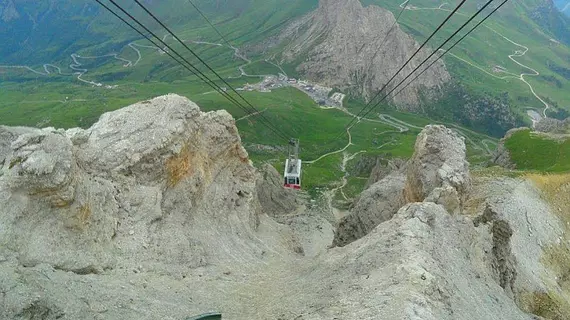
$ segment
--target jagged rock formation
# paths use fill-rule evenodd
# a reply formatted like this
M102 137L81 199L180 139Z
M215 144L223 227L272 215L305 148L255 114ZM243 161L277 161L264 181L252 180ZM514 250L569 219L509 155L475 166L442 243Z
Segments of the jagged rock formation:
M355 205L350 214L342 218L338 223L333 244L335 246L343 246L356 240L361 238L370 232L381 223L391 219L398 210L405 202L402 192L405 181L405 175L400 172L395 172L376 183L364 191Z
M311 80L344 90L353 91L369 100L390 78L407 59L410 52L414 52L419 46L412 38L401 30L397 25L390 31L395 19L391 12L374 5L364 7L359 0L321 0L317 10L295 22L282 34L282 41L293 39L283 53L283 59L289 62L294 61L299 63L297 70ZM420 92L427 96L436 96L439 87L450 79L443 63L438 62L401 94L395 97L394 101L398 106L416 108L420 98ZM388 89L394 86L417 66L428 55L424 52L405 68Z
M406 185L404 192L407 202L413 202L424 201L427 197L431 201L441 199L446 203L458 203L463 202L468 194L470 183L469 167L466 158L466 150L464 139L452 130L440 125L428 125L417 137L414 153L408 165ZM433 192L437 192L437 195L429 196Z
M513 134L519 131L528 130L530 128L523 127L519 128L515 128L508 131L505 135L499 142L492 161L495 164L507 169L515 169L516 165L511 161L509 150L506 148L505 143Z
M431 202L443 205L448 212L456 214L460 213L461 206L468 194L470 183L470 177L468 165L466 158L466 148L463 138L453 131L441 125L428 125L418 136L415 146L415 151L411 159L406 165L398 161L392 165L394 172L380 181L375 183L363 192L350 213L339 221L333 245L342 246L361 238L381 223L390 219L403 204L411 202ZM370 177L376 177L375 173Z
M259 173L256 186L257 197L260 203L262 211L273 217L281 216L292 212L299 206L300 202L295 191L283 188L282 176L278 173L274 167L269 164L263 164L259 169Z
M105 115L89 130L74 129L70 130L2 128L2 137L12 137L9 149L4 139L2 150L3 163L0 201L3 211L0 218L4 227L0 240L18 255L19 264L30 267L46 263L57 269L82 273L98 273L132 263L176 262L195 267L212 263L238 242L233 236L246 236L258 223L254 171L242 146L231 116L225 112L201 113L196 105L184 98L171 95L143 102ZM217 244L224 252L206 251L205 247ZM212 219L221 222L210 226ZM117 251L124 257L118 260Z
M371 170L369 178L366 183L364 189L366 189L375 183L381 180L389 174L397 170L404 168L407 162L404 159L398 158L388 160L384 165L379 157L378 159L377 157L375 166Z
M303 206L303 200L279 192L279 173L268 167L256 172L243 148L232 118L224 111L204 113L186 98L169 94L106 114L92 128L63 130L0 127L0 319L183 319L198 312L221 311L229 319L418 319L534 319L533 293L559 292L557 273L550 270L541 257L548 246L560 245L563 227L535 187L521 179L471 178L460 157L463 141L443 127L428 126L418 138L418 149L406 172L398 170L370 187L360 198L353 211L363 213L346 220L347 231L353 222L355 237L333 240L351 242L342 247L327 248L333 241L332 227L326 220ZM461 200L468 189L473 181L469 202L459 202L461 209L469 208L470 215L450 214L447 201L437 204L426 200L446 199L453 189ZM427 195L425 201L404 204L404 188L409 188L410 178L419 183L412 195Z

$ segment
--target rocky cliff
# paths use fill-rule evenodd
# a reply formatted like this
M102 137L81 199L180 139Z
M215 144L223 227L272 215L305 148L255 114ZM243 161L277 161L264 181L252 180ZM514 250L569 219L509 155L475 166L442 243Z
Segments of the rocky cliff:
M282 190L277 172L272 167L254 168L242 146L232 117L224 111L202 113L194 103L180 96L170 95L149 100L103 115L92 128L67 130L0 127L0 319L183 319L198 312L219 311L228 319L456 319L535 319L546 310L554 310L564 318L566 268L551 269L544 256L552 248L566 251L565 228L539 190L528 180L471 175L466 165L464 141L443 126L429 126L419 135L413 160L374 184L362 194L350 215L334 228L318 209L309 209L302 196Z
M320 0L318 9L292 24L282 35L289 43L282 54L285 61L294 61L299 63L297 70L306 77L314 81L357 94L369 100L380 89L419 46L412 37L403 32L397 24L392 28L395 18L391 12L374 5L364 7L359 0ZM399 95L393 98L394 103L403 108L417 108L421 92L430 97L437 96L438 88L451 79L442 62L438 62ZM392 88L430 54L423 50L415 58L387 88Z
M534 128L537 131L546 133L561 134L570 134L570 118L566 118L565 120L561 120L550 118L543 118L538 122L537 122Z

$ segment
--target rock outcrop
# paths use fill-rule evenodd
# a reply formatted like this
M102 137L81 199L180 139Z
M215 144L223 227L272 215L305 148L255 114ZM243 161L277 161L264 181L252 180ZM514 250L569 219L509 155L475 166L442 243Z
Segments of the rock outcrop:
M560 120L551 118L543 118L535 124L534 129L539 132L559 134L570 134L570 117L564 120Z
M519 131L529 130L529 128L523 127L519 128L515 128L508 131L505 135L499 142L492 161L495 164L507 169L515 169L516 165L511 161L509 150L506 148L505 143L513 134Z
M300 202L295 191L290 189L284 189L283 186L282 175L280 175L274 167L269 164L263 164L258 171L258 177L256 185L256 189L257 197L260 203L262 211L270 216L275 217L291 213L300 205Z
M427 125L416 140L414 153L407 167L407 175L404 193L407 202L418 202L426 200L431 201L443 200L441 204L448 204L454 207L456 203L461 204L467 196L470 188L470 178L468 162L466 160L466 150L464 139L452 130L440 125ZM438 194L430 195L433 191Z
M401 158L389 159L386 163L382 163L381 158L377 158L375 166L371 170L369 178L367 181L364 189L366 189L375 183L383 179L392 172L405 168L407 161Z
M343 246L363 237L380 224L390 219L405 203L426 201L442 205L449 213L459 214L470 189L471 180L466 155L466 148L462 137L452 130L440 125L430 125L425 127L417 137L414 154L409 162L405 164L398 161L392 164L393 172L363 191L349 214L344 217L338 222L333 245L338 246ZM371 180L379 174L373 173Z
M394 172L362 192L360 197L349 214L341 219L338 224L333 243L334 246L344 246L354 241L363 237L384 221L390 220L393 216L405 203L402 192L405 182L405 175L400 172Z
M391 12L374 5L363 6L359 0L320 0L318 9L293 24L283 33L281 41L289 43L283 53L283 59L288 62L299 61L298 71L310 80L327 85L327 86L349 91L369 99L388 81L399 67L409 58L408 54L415 51L419 46L412 37L403 32L397 24L392 28L396 19ZM402 93L394 97L394 102L403 108L417 108L421 92L426 96L433 96L443 84L451 79L442 62L437 62L427 72L416 80ZM402 72L387 89L396 84L415 68L417 64L427 57L429 53L420 53Z
M124 264L163 261L184 263L191 268L211 263L217 259L215 250L205 253L205 248L237 234L245 235L259 224L255 213L255 172L241 144L232 117L224 111L201 113L197 106L185 98L169 95L140 103L102 116L98 122L87 130L75 129L66 131L53 129L33 130L2 128L2 138L9 138L10 145L3 139L0 150L4 159L0 181L0 220L3 227L0 239L12 251L18 253L18 261L27 267L46 263L55 268L80 273L100 273ZM218 232L225 237L214 236ZM219 222L211 225L212 219Z

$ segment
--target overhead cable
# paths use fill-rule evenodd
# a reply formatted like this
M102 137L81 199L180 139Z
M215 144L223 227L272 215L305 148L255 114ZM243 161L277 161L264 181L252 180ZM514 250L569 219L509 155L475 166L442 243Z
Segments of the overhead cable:
M390 83L391 81L395 79L398 75L410 62L427 44L435 35L451 18L463 5L467 0L462 0L458 5L445 19L431 34L403 65L394 74L382 87L378 92L354 117L349 123L346 127L350 128L354 122L358 120L365 111L373 102L384 90Z
M378 101L375 105L368 109L362 116L363 118L367 115L383 101L393 92L409 78L425 63L432 57L446 44L456 35L468 24L488 6L495 0L490 0L483 6L464 23L435 50L426 58L403 79L397 84L387 93L385 94L383 98Z
M171 29L167 26L159 19L138 0L134 0L142 9L158 23L174 38L186 49L205 66L218 78L240 98L253 110L251 113L259 114L260 118L265 120L269 124L271 123L264 115L239 93L224 79L210 66L187 45L177 35L173 33ZM280 129L274 126L272 128L288 141L287 135ZM114 0L110 0L110 1L114 2Z
M250 115L253 112L244 106L216 83L210 79L179 53L130 14L120 6L114 0L108 0L126 15L134 21L147 32L150 34L169 50L162 50L164 52L171 58L183 67L195 75L201 80L218 92L227 99L246 113L246 115ZM160 45L123 18L106 5L99 0L94 0L108 11L143 37L149 41L160 50ZM260 122L282 138L287 140L289 139L286 135L278 133L271 125L263 122ZM169 51L172 51L179 59L172 55ZM182 61L186 62L185 65Z
M404 90L414 81L420 76L424 73L434 64L438 61L446 54L450 51L458 44L477 28L486 20L499 9L509 1L505 0L491 12L480 21L450 47L443 52L438 58L433 61L423 70L407 83L407 84L392 96L396 96Z

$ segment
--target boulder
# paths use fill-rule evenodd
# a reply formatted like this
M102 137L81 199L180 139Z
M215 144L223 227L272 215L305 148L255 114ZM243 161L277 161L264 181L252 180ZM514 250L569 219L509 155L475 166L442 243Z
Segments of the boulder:
M425 202L431 202L442 205L446 210L448 212L452 214L459 214L461 211L461 205L459 201L459 195L456 189L450 186L446 186L442 187L437 187L426 197Z
M374 184L364 191L349 214L344 217L338 222L333 243L334 246L344 246L356 240L361 238L367 234L381 223L390 219L400 208L405 203L402 191L404 187L405 177L403 173L397 171L389 175L380 181Z
M19 190L31 196L37 195L46 200L53 206L62 207L69 205L74 200L75 188L73 183L76 173L76 168L70 139L60 132L50 129L30 132L19 135L12 141L6 160L7 167L6 182L13 191Z

